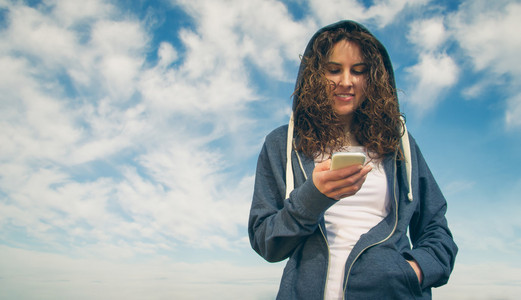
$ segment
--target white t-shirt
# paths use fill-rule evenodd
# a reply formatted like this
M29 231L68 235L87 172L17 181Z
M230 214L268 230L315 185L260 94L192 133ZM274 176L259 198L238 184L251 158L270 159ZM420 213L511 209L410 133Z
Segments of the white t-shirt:
M325 299L343 299L343 281L345 270L345 263L352 249L359 239L361 235L367 232L387 216L390 210L390 197L388 191L386 176L383 165L380 161L372 159L369 163L373 168L367 177L362 187L355 195L341 199L325 212L325 223L330 253L330 257L328 274L326 286L326 295Z

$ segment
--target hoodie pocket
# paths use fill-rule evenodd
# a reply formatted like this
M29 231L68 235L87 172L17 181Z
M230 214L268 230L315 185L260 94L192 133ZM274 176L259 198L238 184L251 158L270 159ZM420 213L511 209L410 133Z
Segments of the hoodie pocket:
M409 289L417 296L421 296L422 293L420 283L418 277L416 273L412 267L402 254L396 252L398 255L396 263L400 266L407 281L409 285Z
M356 298L387 299L418 299L422 297L422 291L417 276L413 269L402 255L394 249L383 247L375 247L369 249L358 258L354 265L350 276L348 279L348 292L351 291L359 297Z

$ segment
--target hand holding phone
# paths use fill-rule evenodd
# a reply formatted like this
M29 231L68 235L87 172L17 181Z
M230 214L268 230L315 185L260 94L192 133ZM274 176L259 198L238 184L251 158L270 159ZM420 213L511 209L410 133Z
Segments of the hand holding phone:
M354 167L350 169L343 170L342 168L355 165L363 165L366 161L366 155L362 152L341 152L333 154L331 160L327 160L317 164L313 172L313 182L318 190L323 194L333 199L338 200L356 194L360 189L365 181L366 176L372 169L371 164L366 165L358 169ZM339 170L334 172L330 170Z

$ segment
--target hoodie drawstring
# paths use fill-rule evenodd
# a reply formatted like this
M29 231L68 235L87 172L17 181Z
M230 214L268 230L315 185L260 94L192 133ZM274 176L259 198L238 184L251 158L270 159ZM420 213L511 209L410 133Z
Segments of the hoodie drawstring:
M287 146L286 177L286 192L285 199L289 198L290 193L294 188L294 182L292 166L291 157L293 142L294 122L293 113L292 113L289 120L287 136ZM404 118L402 116L403 129L401 141L403 152L404 150L404 156L406 169L407 181L409 190L407 194L409 201L413 202L412 183L412 175L411 152L409 138Z

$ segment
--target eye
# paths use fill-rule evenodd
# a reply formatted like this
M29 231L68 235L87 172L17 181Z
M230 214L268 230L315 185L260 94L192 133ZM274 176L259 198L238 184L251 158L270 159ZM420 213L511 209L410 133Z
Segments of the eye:
M360 64L352 67L352 73L356 75L360 75L364 74L368 72L368 66L365 64Z
M342 71L338 68L328 68L327 71L328 74L332 74L333 75L338 74Z
M325 68L326 74L333 75L334 75L338 74L342 72L342 68L340 64L333 62L328 62L325 66Z

